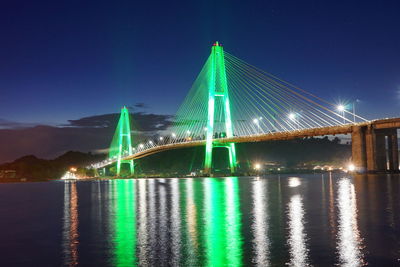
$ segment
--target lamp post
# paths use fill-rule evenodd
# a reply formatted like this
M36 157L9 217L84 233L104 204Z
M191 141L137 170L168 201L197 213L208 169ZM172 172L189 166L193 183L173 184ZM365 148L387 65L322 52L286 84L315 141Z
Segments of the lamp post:
M353 112L353 122L356 122L355 107L356 103L360 102L360 100L359 99L355 99L352 104Z

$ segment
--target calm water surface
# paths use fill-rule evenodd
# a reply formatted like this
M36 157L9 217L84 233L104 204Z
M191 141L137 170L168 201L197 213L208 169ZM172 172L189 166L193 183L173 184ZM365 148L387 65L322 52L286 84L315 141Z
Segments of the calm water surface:
M234 266L362 266L400 266L400 179L398 175L387 175L349 176L345 174L303 175L259 177L116 180L95 181L0 184L0 248L1 266Z

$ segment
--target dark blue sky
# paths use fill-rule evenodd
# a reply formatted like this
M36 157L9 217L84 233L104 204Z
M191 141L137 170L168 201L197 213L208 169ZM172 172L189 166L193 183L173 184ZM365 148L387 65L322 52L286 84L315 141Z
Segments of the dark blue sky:
M87 116L117 112L121 106L142 102L149 106L148 112L171 114L175 112L209 54L211 44L218 39L228 52L279 77L330 101L361 99L357 113L373 118L399 115L400 85L400 5L394 1L156 1L16 1L3 2L0 9L0 101L0 119L23 122L58 123Z

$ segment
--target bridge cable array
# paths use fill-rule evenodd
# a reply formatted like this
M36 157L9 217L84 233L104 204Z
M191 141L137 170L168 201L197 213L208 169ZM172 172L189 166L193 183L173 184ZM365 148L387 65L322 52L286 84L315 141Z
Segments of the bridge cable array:
M226 78L229 94L231 115L234 132L234 136L246 136L279 132L286 132L306 129L340 125L355 122L353 118L359 122L367 120L347 110L338 111L335 105L253 66L230 54L225 51L224 56L225 60ZM175 120L168 131L176 142L199 140L204 140L208 117L208 86L213 83L211 57L205 64L181 106L175 116ZM216 103L223 98L216 98L215 102L214 138L221 138L226 137L224 116L222 107L226 103Z
M223 66L214 70L212 55L208 58L181 105L176 113L172 122L168 129L160 132L158 137L144 142L132 141L133 145L132 149L124 149L122 157L144 152L155 147L172 145L181 143L202 141L206 140L208 120L210 86L215 86L216 96L212 104L214 108L213 139L227 138L225 116L224 112L229 109L234 137L249 136L296 131L307 129L341 125L358 122L366 122L364 118L345 109L338 110L336 105L310 93L260 69L251 65L227 52L223 52ZM95 165L96 168L108 165L122 158L117 152L121 150L116 144L121 144L119 132L127 122L120 122L112 142L109 159ZM228 91L229 99L218 97L218 91L223 89L224 85ZM226 109L227 104L230 108ZM125 120L129 119L127 115Z

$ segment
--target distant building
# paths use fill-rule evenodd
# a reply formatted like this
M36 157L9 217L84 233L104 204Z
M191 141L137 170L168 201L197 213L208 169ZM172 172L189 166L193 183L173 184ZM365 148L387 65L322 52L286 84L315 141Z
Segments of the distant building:
M14 170L0 170L0 178L16 178L16 171Z

